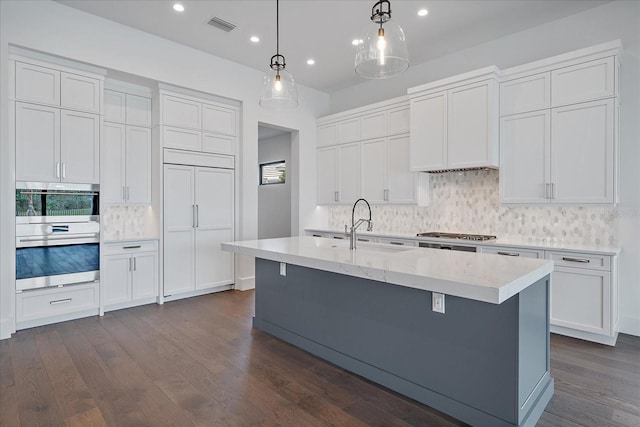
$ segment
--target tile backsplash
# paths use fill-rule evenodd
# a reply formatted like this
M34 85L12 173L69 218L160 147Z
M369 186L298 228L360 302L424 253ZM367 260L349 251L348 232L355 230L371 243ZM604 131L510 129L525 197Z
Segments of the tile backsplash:
M101 231L104 241L125 240L148 238L157 238L156 233L148 231L153 228L150 223L151 221L151 207L147 206L117 206L109 205L102 208L101 223Z
M482 170L478 171L451 172L430 175L430 205L425 207L406 205L372 205L374 231L382 233L413 234L419 232L434 231L491 234L507 239L521 239L539 242L617 246L617 217L615 208L574 206L502 206L499 201L499 174L497 170ZM341 230L351 222L351 206L329 206L329 229ZM365 205L357 207L356 218L365 217Z

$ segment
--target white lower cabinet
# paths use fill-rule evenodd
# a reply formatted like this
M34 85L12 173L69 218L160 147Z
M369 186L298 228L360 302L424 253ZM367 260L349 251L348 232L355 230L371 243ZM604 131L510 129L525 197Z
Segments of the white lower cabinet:
M158 251L157 240L120 243L110 243L103 245L104 258L101 270L101 274L103 293L103 305L106 311L155 302L158 296Z
M175 164L164 164L164 261L163 296L168 297L233 284L234 279L233 254L221 250L220 243L234 240L234 170L214 167L206 167Z
M100 284L95 282L70 285L59 288L47 288L20 292L16 294L16 326L18 330L37 326L69 320L98 314L99 304L99 290Z
M615 278L615 260L611 256L555 251L545 251L545 258L554 260L555 268L551 278L550 316L551 332L557 333L610 345L615 345L617 334L617 288Z
M544 250L524 249L509 247L485 246L478 247L478 252L486 254L494 254L504 256L516 257L531 258L544 258Z

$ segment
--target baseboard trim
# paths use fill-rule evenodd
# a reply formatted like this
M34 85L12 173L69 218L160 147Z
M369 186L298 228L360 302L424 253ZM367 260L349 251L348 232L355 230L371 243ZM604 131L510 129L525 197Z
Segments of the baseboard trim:
M213 287L199 290L180 293L174 295L164 296L164 303L198 296L224 291L232 289L232 285L221 285L219 286Z
M555 325L550 325L550 332L553 333L572 337L584 340L598 343L611 346L615 346L619 332L615 332L612 336L606 335L597 334L588 332L580 331L574 329L563 327Z
M620 333L637 336L640 337L640 319L636 318L626 317L620 317L619 319L618 328Z
M243 277L245 278L238 277L238 279L235 284L235 290L238 290L243 291L255 289L255 276L250 276L248 277Z
M6 318L1 320L0 321L0 340L2 340L10 338L12 334L16 332L14 320L10 318Z

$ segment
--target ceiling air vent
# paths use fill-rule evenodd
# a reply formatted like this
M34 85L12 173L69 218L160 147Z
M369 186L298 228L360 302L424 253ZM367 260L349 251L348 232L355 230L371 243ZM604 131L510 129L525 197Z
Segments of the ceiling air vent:
M208 25L210 25L226 32L230 32L237 26L233 24L218 17L214 17L208 21Z

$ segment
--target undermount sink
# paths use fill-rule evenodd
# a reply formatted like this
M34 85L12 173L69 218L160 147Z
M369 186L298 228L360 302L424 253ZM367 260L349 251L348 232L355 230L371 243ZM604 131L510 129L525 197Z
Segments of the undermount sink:
M357 252L382 252L395 253L408 251L416 248L413 247L387 245L379 244L381 245L365 245L360 242L355 250ZM340 241L342 242L337 242L331 245L332 248L349 248L349 241Z

